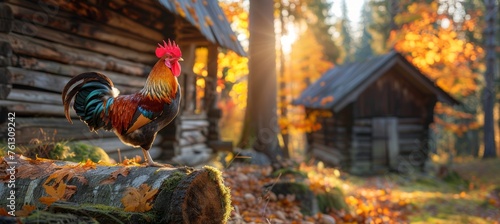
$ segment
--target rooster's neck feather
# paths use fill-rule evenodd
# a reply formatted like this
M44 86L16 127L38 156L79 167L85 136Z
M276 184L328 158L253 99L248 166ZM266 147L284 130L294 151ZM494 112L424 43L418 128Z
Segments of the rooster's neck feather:
M143 95L149 98L150 100L165 103L170 103L175 96L178 90L178 83L177 79L173 74L170 68L167 67L164 63L164 58L161 58L155 65L152 69L147 79L144 88L139 92Z

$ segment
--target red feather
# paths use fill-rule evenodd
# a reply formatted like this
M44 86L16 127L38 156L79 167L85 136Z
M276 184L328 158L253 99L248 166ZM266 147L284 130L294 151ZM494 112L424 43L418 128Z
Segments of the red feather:
M137 93L130 95L118 96L115 100L110 110L110 114L112 125L118 133L122 133L127 130L131 122L137 108L143 96Z

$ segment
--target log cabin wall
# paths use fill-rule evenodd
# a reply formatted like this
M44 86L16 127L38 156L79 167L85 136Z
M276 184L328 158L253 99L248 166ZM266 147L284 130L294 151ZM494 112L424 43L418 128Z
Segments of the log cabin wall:
M429 134L429 126L433 119L433 109L437 98L431 94L425 93L418 89L401 75L397 69L392 69L377 80L361 94L353 104L354 108L354 126L352 136L352 167L351 171L355 173L384 172L390 169L405 172L411 169L421 170L427 157Z
M309 153L316 157L321 159L331 165L346 168L350 167L351 159L351 153L349 149L351 147L352 119L352 106L350 106L338 113L333 113L332 116L319 116L316 121L321 125L321 129L307 134L308 148ZM308 109L305 113L310 114L313 110ZM322 114L329 114L327 113L319 113Z
M184 27L176 26L185 21L167 11L156 1L149 0L131 1L118 0L102 1L95 0L83 1L66 1L62 0L40 1L5 0L0 2L0 117L4 119L9 111L16 112L16 143L27 144L34 138L43 138L44 134L57 140L77 140L104 148L112 157L117 158L117 148L121 149L121 157L139 155L138 151L123 144L110 132L91 133L72 111L73 124L71 126L64 117L61 99L61 91L70 78L83 72L92 71L101 72L109 77L122 94L132 93L142 88L152 65L157 61L154 51L159 41L170 38L183 45L183 54L193 56L196 43L202 39L201 33L191 32L198 39L191 41L185 38L178 37ZM190 145L194 148L206 148L209 121L206 114L190 114L192 102L194 73L190 72L192 65L189 61L183 64L183 73L180 80L184 95L181 116L159 134L151 151L153 158L173 156L180 146ZM2 124L0 131L4 137L6 126Z

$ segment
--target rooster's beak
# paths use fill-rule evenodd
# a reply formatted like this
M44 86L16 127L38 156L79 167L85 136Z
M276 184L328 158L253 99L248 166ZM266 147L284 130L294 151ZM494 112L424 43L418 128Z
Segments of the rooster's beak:
M177 60L179 61L183 61L185 60L181 57Z

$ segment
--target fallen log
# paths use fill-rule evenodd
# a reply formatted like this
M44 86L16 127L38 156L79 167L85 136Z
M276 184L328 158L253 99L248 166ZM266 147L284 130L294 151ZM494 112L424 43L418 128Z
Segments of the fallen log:
M39 216L48 212L68 215L53 216L51 221L61 223L72 217L88 217L100 223L226 223L230 210L230 196L228 188L224 184L220 171L211 167L206 167L199 169L188 168L148 167L137 165L101 165L90 162L77 164L75 163L40 159L32 160L17 156L0 158L0 182L0 196L9 200L3 213L16 214L16 219L22 223L33 223L33 216ZM11 183L15 183L15 188L9 187ZM15 190L14 195L11 190Z

